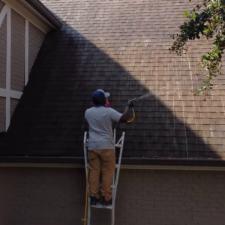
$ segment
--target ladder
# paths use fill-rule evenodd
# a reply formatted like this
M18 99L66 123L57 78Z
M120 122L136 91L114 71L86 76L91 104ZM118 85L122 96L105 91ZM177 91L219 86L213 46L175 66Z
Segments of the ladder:
M116 199L117 189L119 178L121 163L122 156L123 152L124 142L125 136L125 132L122 132L122 134L118 141L116 139L116 129L114 129L114 136L115 150L118 156L116 160L116 166L112 184L112 205L107 205L107 206L100 204L99 204L92 206L90 203L90 198L88 194L89 187L88 186L88 177L89 169L87 147L88 139L87 132L84 133L84 138L83 142L84 150L85 169L86 179L86 200L87 208L85 209L86 213L84 220L86 225L91 225L91 209L93 208L106 209L111 210L111 225L115 225L115 203Z

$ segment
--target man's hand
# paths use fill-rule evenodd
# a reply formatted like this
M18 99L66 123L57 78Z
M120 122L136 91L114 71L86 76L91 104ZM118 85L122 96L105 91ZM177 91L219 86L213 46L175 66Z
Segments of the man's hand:
M130 109L134 108L134 104L132 100L131 100L127 102L127 106L126 106L123 114L120 120L120 122L125 123L127 123L131 118L132 120L130 113L129 114L130 110Z
M129 108L133 108L134 106L134 102L131 100L128 101L128 106Z

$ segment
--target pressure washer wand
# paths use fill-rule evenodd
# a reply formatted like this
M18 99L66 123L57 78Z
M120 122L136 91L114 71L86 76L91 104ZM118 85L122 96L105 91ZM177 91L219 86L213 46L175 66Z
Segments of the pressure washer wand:
M146 93L148 94L145 94L141 96L134 98L130 100L128 100L128 105L130 102L134 102L137 101L142 100L149 97L150 95L150 93Z

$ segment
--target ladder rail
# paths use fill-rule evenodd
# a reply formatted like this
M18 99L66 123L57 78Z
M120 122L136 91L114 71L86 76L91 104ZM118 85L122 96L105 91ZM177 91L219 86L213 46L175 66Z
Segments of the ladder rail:
M125 132L122 132L122 134L120 138L117 143L115 141L115 150L116 152L118 148L119 154L118 159L116 165L115 174L113 180L112 199L112 203L111 220L111 225L114 225L115 223L115 208L116 202L117 188L119 179L120 171L121 164L123 151L125 135Z
M116 198L117 188L119 179L121 164L123 151L124 143L125 136L125 132L122 132L122 135L118 142L118 143L121 142L120 146L119 153L118 161L116 165L117 166L115 175L115 179L114 186L115 184L114 191L114 198Z
M84 153L85 167L85 171L86 177L87 179L88 171L88 163L87 148L87 131L85 131L84 136L83 144L84 148Z
M83 222L84 220L84 225L90 225L91 217L90 200L88 193L89 188L88 179L88 164L87 147L87 132L86 130L84 134L83 145L85 166L86 188L85 193L86 191L85 196L85 208L84 217Z

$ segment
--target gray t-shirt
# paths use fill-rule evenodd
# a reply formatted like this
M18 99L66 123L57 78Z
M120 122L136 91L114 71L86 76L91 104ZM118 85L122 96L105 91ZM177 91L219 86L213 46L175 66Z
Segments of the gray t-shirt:
M120 118L121 118L122 114L112 108L108 107L101 106L97 107L92 107L86 110L85 113L85 118L88 123L89 127L88 149L91 150L111 149L115 149L114 143L113 132L113 127L112 129L113 122L119 122Z

